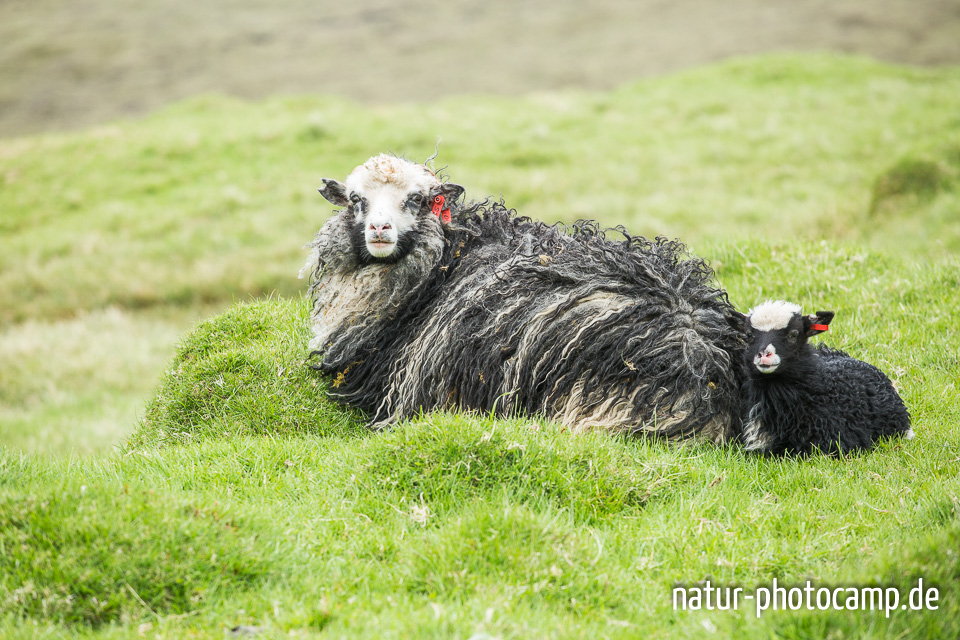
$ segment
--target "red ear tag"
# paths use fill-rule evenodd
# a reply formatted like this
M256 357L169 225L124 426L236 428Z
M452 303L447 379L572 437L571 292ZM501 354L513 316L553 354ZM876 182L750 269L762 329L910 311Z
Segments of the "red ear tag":
M443 195L437 195L434 199L434 203L432 206L432 213L438 217L444 223L449 223L451 219L450 209L443 209L445 199Z
M809 326L811 330L822 331L826 331L829 329L828 325L820 324L813 324Z

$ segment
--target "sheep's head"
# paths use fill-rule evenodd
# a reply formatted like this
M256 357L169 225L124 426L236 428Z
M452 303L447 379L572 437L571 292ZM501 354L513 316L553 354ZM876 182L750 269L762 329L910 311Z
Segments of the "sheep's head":
M463 192L463 188L455 184L441 182L430 168L404 159L386 155L373 157L352 171L344 183L326 178L320 192L330 203L345 208L344 213L352 218L353 231L352 240L361 258L365 261L395 262L407 255L416 244L418 231L425 224L444 224L431 210L438 195L444 198L444 210L450 208Z
M811 315L803 315L799 305L783 301L767 301L751 310L747 320L748 330L750 334L745 355L746 363L752 375L786 374L802 365L802 355L807 352L809 338L825 331L835 315L832 311L819 311Z

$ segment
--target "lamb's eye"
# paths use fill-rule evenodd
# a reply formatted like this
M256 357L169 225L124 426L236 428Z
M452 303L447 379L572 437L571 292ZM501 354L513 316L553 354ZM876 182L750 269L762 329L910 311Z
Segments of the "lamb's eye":
M796 342L799 336L799 331L797 330L793 330L788 333L787 337L788 341L792 343Z
M415 206L418 207L422 206L424 199L421 194L413 194L409 196L409 202Z
M358 194L354 193L350 196L351 203L358 204L362 201L362 199Z

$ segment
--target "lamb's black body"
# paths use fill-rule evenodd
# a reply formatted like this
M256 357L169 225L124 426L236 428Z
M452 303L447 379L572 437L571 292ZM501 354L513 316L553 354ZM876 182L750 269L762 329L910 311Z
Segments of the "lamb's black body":
M687 256L681 243L632 237L617 228L618 240L609 239L593 222L581 222L568 229L520 218L500 204L481 204L453 211L453 224L442 225L429 213L419 221L417 248L396 263L360 262L349 248L350 209L345 209L322 229L315 242L319 258L312 287L318 368L333 375L331 396L369 412L374 422L390 423L434 409L471 409L503 415L540 414L578 429L603 428L618 431L647 431L673 438L701 434L719 443L739 431L739 367L735 366L743 349L742 316L732 308L724 292L712 285L712 272L703 260ZM367 294L379 287L380 295Z
M748 449L776 455L808 455L816 451L832 454L841 454L870 449L879 438L910 434L910 419L906 408L890 380L875 366L854 358L841 351L822 346L815 349L805 344L804 349L788 371L776 374L750 373L743 390L744 412L744 435Z

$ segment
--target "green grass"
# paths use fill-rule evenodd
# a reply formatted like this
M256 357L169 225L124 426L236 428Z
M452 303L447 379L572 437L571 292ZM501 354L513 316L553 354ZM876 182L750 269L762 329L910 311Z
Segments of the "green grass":
M213 97L184 103L143 120L82 133L0 141L0 637L221 637L237 624L259 627L263 637L632 637L935 638L960 635L960 350L960 260L960 76L955 69L916 71L837 56L745 59L598 94L552 94L513 100L477 97L371 110L330 98L284 98L253 105ZM893 378L912 414L917 439L884 443L868 455L779 461L696 443L679 446L593 434L577 436L537 419L494 420L484 415L428 414L388 432L367 432L359 415L325 400L326 378L307 367L307 305L295 276L306 243L330 210L311 188L385 148L426 158L442 133L441 161L473 197L500 193L524 214L550 220L590 216L646 234L678 235L710 259L732 300L743 310L771 296L838 311L825 340L879 366ZM852 612L685 612L672 609L672 586L704 581L752 588L771 584L878 585L909 591L920 578L941 590L938 611Z
M146 397L154 391L157 378L170 358L172 348L186 326L215 312L216 307L202 306L194 308L172 307L138 311L116 307L79 313L75 318L56 320L35 319L0 329L0 442L25 450L55 454L69 451L85 453L105 452L129 434Z

